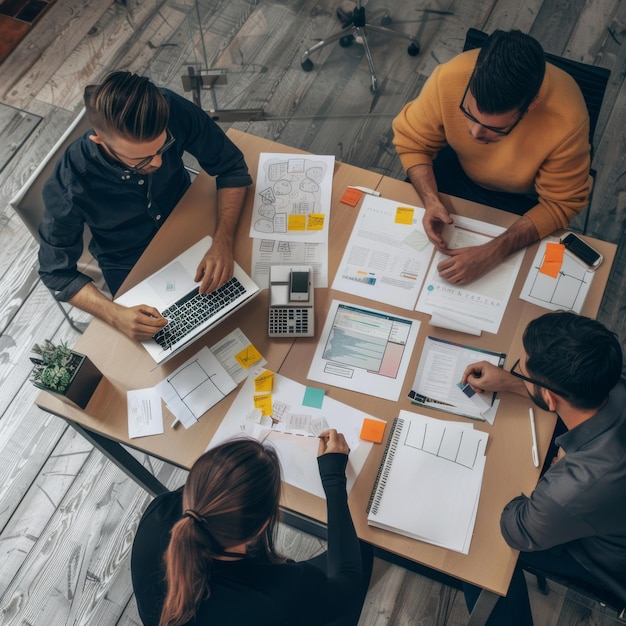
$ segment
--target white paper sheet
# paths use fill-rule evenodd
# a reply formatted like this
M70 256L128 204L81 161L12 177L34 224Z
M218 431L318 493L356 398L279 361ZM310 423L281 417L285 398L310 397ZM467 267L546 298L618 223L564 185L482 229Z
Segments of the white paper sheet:
M435 254L415 309L428 314L438 313L455 315L462 314L466 325L476 329L494 333L498 332L507 305L523 258L523 250L509 257L483 277L463 287L452 284L439 276L437 266L446 256L439 252ZM454 249L478 245L491 240L506 229L465 217L453 215L454 224L445 227L443 236L449 248Z
M485 453L488 435L459 423L431 418L406 411L400 411L399 421L403 422L388 456L388 471L374 492L368 518L369 524L463 553L468 555L475 522L486 458Z
M314 287L328 288L328 245L324 243L281 241L269 239L252 239L252 279L261 289L269 287L269 272L272 265L294 266L299 265L312 266L314 277L313 281Z
M158 392L174 416L187 428L195 424L204 413L235 389L236 383L207 347L203 347L199 352L178 368L156 386Z
M553 278L539 272L545 255L546 243L550 242L559 243L557 238L547 238L541 241L527 278L520 295L521 299L551 310L570 310L580 314L594 276L594 272L588 270L565 251L562 266L557 277Z
M160 396L155 388L145 388L147 389L131 390L127 391L128 423L129 438L134 438L164 433L163 425L161 399Z
M420 325L419 321L391 315L381 311L359 307L344 302L333 300L308 373L308 379L395 401L398 400Z
M458 386L465 370L471 364L484 360L502 368L506 355L450 342L429 336L425 340L416 374L409 396L415 404L442 410L471 418L493 422L498 405L494 403L494 394L477 394L469 398Z
M228 373L237 385L247 377L253 367L243 368L235 357L251 344L243 332L238 328L226 336L220 341L209 348L213 354ZM262 357L251 366L261 366L266 364L266 360Z
M334 171L334 156L260 153L250 231L250 237L286 241L304 241L320 243L327 243L330 216L332 189L332 179ZM323 228L313 228L310 216L323 216ZM313 220L319 225L319 220Z
M217 430L207 449L233 436L245 434L271 442L278 451L285 482L323 498L324 494L317 465L318 437L310 432L296 429L286 432L280 431L285 425L278 424L269 429L265 426L252 424L246 419L253 407L254 384L253 377L248 377ZM275 373L272 395L275 418L293 414L310 417L310 422L316 422L315 429L325 424L343 433L351 450L347 470L347 488L349 493L364 464L373 444L359 439L363 418L378 419L325 396L321 408L302 405L307 387Z
M364 199L333 284L333 289L413 310L434 250L422 227L423 208L367 195Z

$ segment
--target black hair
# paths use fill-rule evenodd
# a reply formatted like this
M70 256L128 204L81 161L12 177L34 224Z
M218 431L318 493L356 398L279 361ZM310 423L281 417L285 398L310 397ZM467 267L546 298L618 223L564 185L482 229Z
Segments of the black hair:
M475 68L471 77L469 87L480 112L486 114L501 114L517 109L524 113L538 93L545 74L545 57L543 49L536 39L518 30L508 31L496 30L487 39L479 52Z
M523 343L527 356L526 369L530 376L540 382L569 394L567 401L575 407L581 409L594 409L600 406L620 380L623 359L621 346L616 335L598 321L569 312L552 312L544 315L530 322L524 332Z
M116 134L134 141L153 141L165 131L169 118L169 107L162 93L149 79L126 71L117 71L109 74L100 84L86 86L84 93L84 100L89 121L98 134Z

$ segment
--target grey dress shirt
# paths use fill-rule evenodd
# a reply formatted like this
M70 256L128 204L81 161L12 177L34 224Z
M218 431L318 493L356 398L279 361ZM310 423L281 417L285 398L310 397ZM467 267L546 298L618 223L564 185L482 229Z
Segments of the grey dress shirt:
M510 546L521 551L540 551L561 544L580 563L608 588L626 600L626 390L621 383L611 391L606 405L591 418L557 438L556 442L567 454L549 469L540 480L529 498L522 494L507 504L501 516L501 532Z

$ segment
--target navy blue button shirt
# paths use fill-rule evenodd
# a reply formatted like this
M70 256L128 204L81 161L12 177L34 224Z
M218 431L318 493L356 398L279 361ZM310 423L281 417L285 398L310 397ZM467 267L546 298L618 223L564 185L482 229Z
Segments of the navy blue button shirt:
M166 89L161 89L170 109L168 128L177 141L162 154L162 166L153 174L132 173L121 164L112 164L103 157L98 146L89 139L90 131L70 145L57 164L43 191L45 210L39 229L41 241L39 257L41 279L59 301L68 301L91 279L78 271L76 264L82 253L84 224L88 226L92 234L89 250L97 260L104 274L129 272L190 185L190 177L183 164L182 156L185 151L192 154L206 172L216 177L217 189L249 186L252 182L243 155L211 118L194 104Z

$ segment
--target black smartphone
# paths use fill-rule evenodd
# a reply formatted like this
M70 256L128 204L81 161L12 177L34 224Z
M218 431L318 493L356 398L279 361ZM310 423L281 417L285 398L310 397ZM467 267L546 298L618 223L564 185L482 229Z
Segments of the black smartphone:
M572 233L570 233L561 239L561 242L572 255L576 257L590 269L595 270L601 263L603 259L602 255L580 238Z
M308 301L309 297L310 275L309 271L292 270L290 274L289 291L289 301Z

